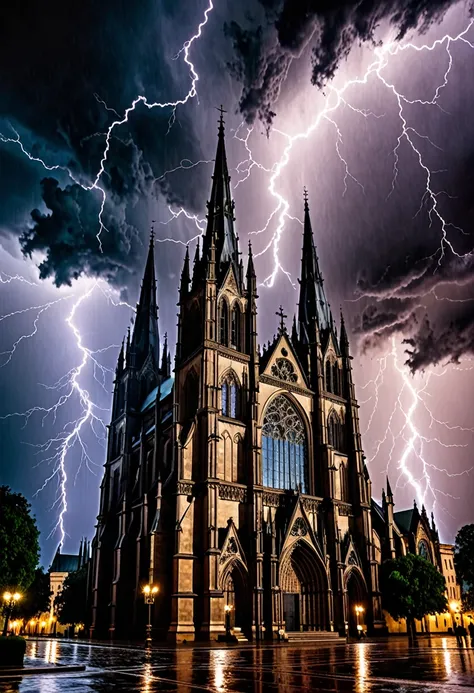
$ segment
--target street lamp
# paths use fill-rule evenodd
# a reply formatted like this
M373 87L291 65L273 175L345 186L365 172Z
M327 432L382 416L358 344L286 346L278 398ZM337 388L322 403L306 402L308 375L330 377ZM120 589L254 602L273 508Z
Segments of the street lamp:
M453 630L455 633L455 629L457 622L457 620L455 614L459 613L460 607L460 605L458 601L452 600L449 604L450 609L452 614Z
M146 645L150 647L152 639L151 635L152 631L151 616L151 608L155 601L155 598L159 590L157 586L148 584L143 587L144 602L148 605L148 621L146 629Z
M359 638L360 638L362 634L363 628L361 624L359 624L359 618L365 610L363 606L359 605L355 606L356 619L357 627L356 625L357 630L357 634Z
M226 637L229 638L230 636L230 615L233 608L233 606L228 604L227 603L224 607L225 615L225 621Z
M16 604L23 596L18 592L13 593L6 591L3 595L3 599L5 603L5 619L3 631L3 636L7 636L8 627L8 623L12 615L13 610Z

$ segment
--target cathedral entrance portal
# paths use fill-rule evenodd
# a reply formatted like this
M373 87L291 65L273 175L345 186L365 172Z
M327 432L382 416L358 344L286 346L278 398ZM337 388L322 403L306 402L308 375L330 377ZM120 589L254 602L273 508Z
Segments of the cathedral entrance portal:
M250 610L252 601L249 597L247 586L248 582L244 570L235 560L226 572L223 581L224 605L230 607L229 616L228 615L230 628L239 628L245 633L248 629L250 625Z
M295 543L284 557L280 566L280 585L282 596L283 618L285 622L285 631L290 632L300 630L306 631L329 630L328 613L328 587L327 578L321 560L306 541L302 540Z
M353 569L349 573L346 580L346 622L348 626L349 634L353 637L357 637L359 630L365 631L366 629L367 591L363 580L358 571Z

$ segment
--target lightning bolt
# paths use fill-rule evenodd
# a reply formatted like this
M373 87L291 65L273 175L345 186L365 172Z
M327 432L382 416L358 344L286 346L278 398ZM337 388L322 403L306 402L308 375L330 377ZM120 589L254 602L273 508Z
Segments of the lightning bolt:
M81 355L80 362L48 389L55 389L61 394L52 407L33 407L24 412L16 412L1 416L0 420L15 416L24 417L26 426L32 414L40 412L44 419L51 415L55 421L59 409L74 399L79 401L81 412L79 416L65 425L58 435L37 446L40 452L53 453L43 460L53 466L52 472L37 491L42 492L53 479L58 479L58 492L53 507L59 505L57 521L50 535L58 531L60 544L63 545L66 536L65 517L67 510L67 455L78 444L81 450L81 460L76 476L83 461L89 467L93 463L81 434L88 424L99 441L105 439L106 426L100 415L101 409L91 398L89 393L81 384L80 376L88 364L92 364L94 379L105 389L105 374L110 371L101 364L96 356L116 346L111 345L99 350L94 351L85 346L79 330L74 320L78 309L92 294L97 286L112 304L130 306L126 302L113 300L109 289L102 287L97 280L88 290L76 298L66 321ZM183 98L165 102L149 102L145 95L138 95L121 116L94 93L96 100L117 117L109 126L105 133L96 133L92 136L105 136L105 144L98 170L92 182L86 184L80 181L68 167L59 164L51 165L28 151L16 130L12 127L13 137L0 133L0 141L17 145L29 160L39 163L48 171L62 171L68 174L72 181L87 191L99 191L101 199L98 220L99 226L96 237L102 253L101 233L108 230L102 221L107 197L105 189L101 185L101 179L106 169L114 130L128 122L131 115L140 104L149 109L172 109L168 131L174 122L177 107L196 97L199 76L190 57L190 51L194 42L200 38L213 8L213 1L209 0L204 16L193 36L185 42L175 57L181 56L188 67L191 80L190 88ZM31 332L23 335L13 344L11 349L0 355L6 357L3 366L10 362L22 341L32 338L37 334L38 324L43 313L59 302L73 299L71 295L39 306L32 307L0 317L0 321L28 311L36 311ZM183 214L189 219L193 220L200 235L203 229L204 220L190 214L182 207L177 213L169 207L171 217L165 224L169 223ZM187 169L206 162L202 161L194 163L183 159L179 166L162 174L157 181L179 169ZM13 277L3 272L0 275L0 284L18 281L33 284L19 275ZM97 426L103 435L98 435Z
M423 383L420 374L412 377L406 367L400 361L396 346L396 339L392 336L390 352L379 359L379 367L376 376L359 389L363 390L370 386L373 388L373 394L361 404L366 405L372 400L372 405L364 435L366 436L372 425L375 414L381 411L379 404L386 374L390 364L400 380L400 387L393 407L388 417L384 435L375 441L374 452L368 459L369 463L373 463L389 444L389 448L385 472L388 473L394 460L397 441L403 441L402 450L396 462L397 477L395 486L399 488L408 484L414 489L417 502L422 505L432 501L433 510L439 501L439 495L456 498L436 487L429 472L434 471L449 478L464 476L472 472L472 467L459 472L453 472L444 467L439 467L428 460L425 451L426 444L434 443L444 448L468 447L459 443L448 443L435 436L424 435L415 421L416 412L422 412L429 417L428 430L435 426L449 431L474 433L474 429L451 424L436 417L426 401L428 387L432 378L445 376L447 369L443 369L440 373L431 370L426 372ZM448 511L441 505L442 509Z
M70 168L62 165L49 165L42 159L31 154L25 147L21 140L19 133L12 127L15 137L9 137L0 133L0 142L17 144L25 155L32 161L40 163L47 171L61 170L67 173L74 183L81 186L85 191L96 190L100 192L101 198L100 208L98 217L99 229L96 235L100 251L102 251L101 233L107 230L103 222L104 209L107 198L106 191L100 184L107 162L114 130L128 122L130 116L140 103L150 110L156 108L161 110L171 108L172 112L171 118L174 118L178 106L184 105L197 95L197 84L199 80L199 76L190 58L190 50L193 43L201 37L203 29L208 21L209 15L213 8L213 1L209 0L209 4L204 13L204 17L193 36L185 42L176 57L183 55L184 62L188 66L191 78L191 85L186 95L182 98L174 101L160 102L149 102L145 95L139 95L134 99L129 107L125 109L124 114L116 119L110 124L105 133L96 133L92 136L101 135L105 137L105 146L101 158L98 170L92 182L87 185L82 183L73 173ZM115 109L110 108L94 93L96 100L104 105L107 110L116 113ZM170 128L172 123L170 118Z
M103 448L106 435L106 424L104 418L109 411L95 403L86 388L81 385L81 378L87 366L92 366L93 377L102 389L107 392L105 377L113 372L99 361L100 355L111 349L115 349L119 345L112 344L96 350L91 349L85 345L75 319L78 310L96 291L100 291L109 302L116 306L132 307L127 303L114 298L112 289L100 280L96 280L89 288L79 295L70 294L38 306L32 306L14 311L0 317L0 322L30 312L34 314L33 329L16 340L10 350L2 353L9 355L1 367L10 362L21 342L34 336L37 332L39 320L44 313L60 303L74 301L65 319L80 355L80 361L52 385L42 385L46 389L56 391L58 396L55 402L49 407L35 406L21 412L13 412L0 416L0 421L15 417L23 418L25 428L33 415L40 414L43 426L49 416L55 424L60 409L75 401L79 403L80 413L74 420L68 421L56 435L41 444L30 444L41 456L41 462L52 466L52 471L37 490L34 495L41 493L55 478L58 483L56 496L52 508L59 508L56 522L49 536L59 533L59 543L63 545L66 537L65 518L68 506L67 499L68 472L66 463L68 454L78 445L80 452L80 461L75 473L76 478L84 463L91 472L97 464L92 460L82 434L87 425Z
M270 213L263 228L253 233L258 235L266 232L271 226L272 222L276 219L276 226L268 243L255 257L262 255L271 250L273 257L273 270L263 281L263 286L272 287L279 272L283 272L291 281L289 274L283 267L280 258L280 245L286 222L290 219L290 204L277 185L291 157L291 153L295 144L310 137L319 127L323 121L331 123L336 131L335 150L344 170L343 181L345 195L349 178L364 191L363 185L350 171L348 163L341 152L342 134L333 115L342 107L346 107L365 118L381 118L386 114L375 114L370 111L357 108L348 101L346 94L351 88L366 86L371 78L377 79L395 99L400 125L400 132L392 152L394 160L392 184L388 196L394 192L399 172L399 150L404 141L412 152L425 179L425 187L420 207L428 202L429 206L428 213L431 225L436 218L440 224L441 237L440 244L434 255L439 254L438 263L441 262L447 248L458 257L463 257L455 249L448 237L448 228L461 229L445 219L439 208L438 197L447 192L433 190L432 177L437 172L429 168L415 139L426 141L439 149L427 136L419 132L410 124L404 106L416 104L441 107L438 101L448 82L453 62L451 45L461 41L474 49L474 46L466 37L473 24L472 19L463 31L453 37L448 34L428 45L416 46L411 43L402 44L391 42L376 48L374 52L375 59L371 63L362 77L347 81L341 88L329 87L328 94L323 107L312 122L304 131L291 135L276 129L272 131L284 136L287 143L280 158L271 168L268 190L276 204ZM382 73L392 58L403 51L412 50L417 52L432 51L443 46L449 59L441 84L437 86L431 99L410 99L398 90ZM253 167L265 168L255 162L249 144L250 130L245 138L237 138L243 142L249 157L238 165L248 173L240 182L247 180Z

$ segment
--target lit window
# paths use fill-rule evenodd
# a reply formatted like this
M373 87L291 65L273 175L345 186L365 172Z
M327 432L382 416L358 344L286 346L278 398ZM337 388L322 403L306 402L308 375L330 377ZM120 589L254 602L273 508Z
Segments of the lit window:
M308 491L307 452L306 435L304 425L297 411L288 398L281 394L271 402L266 411L263 424L262 441L263 485L268 487L299 490L304 493Z

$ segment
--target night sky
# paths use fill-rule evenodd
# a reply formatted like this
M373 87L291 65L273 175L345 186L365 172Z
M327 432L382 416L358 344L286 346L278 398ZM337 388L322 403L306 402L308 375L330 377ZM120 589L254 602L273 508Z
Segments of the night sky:
M120 343L133 316L151 225L155 225L161 335L167 330L172 345L176 336L177 284L187 241L192 255L204 221L217 137L217 106L224 104L228 155L241 249L245 260L248 240L252 240L259 283L259 341L263 344L276 332L280 302L291 320L296 308L304 185L308 190L312 221L327 293L336 317L341 305L349 328L364 445L376 499L389 472L398 511L416 502L435 512L442 540L452 542L459 526L473 520L474 256L473 226L474 102L474 34L469 3L411 0L360 3L310 0L217 0L132 2L86 0L80 3L11 3L2 9L0 45L0 418L0 481L25 494L32 502L41 532L42 561L48 565L62 535L57 519L63 515L66 551L76 550L81 536L92 537L97 509L114 369Z

